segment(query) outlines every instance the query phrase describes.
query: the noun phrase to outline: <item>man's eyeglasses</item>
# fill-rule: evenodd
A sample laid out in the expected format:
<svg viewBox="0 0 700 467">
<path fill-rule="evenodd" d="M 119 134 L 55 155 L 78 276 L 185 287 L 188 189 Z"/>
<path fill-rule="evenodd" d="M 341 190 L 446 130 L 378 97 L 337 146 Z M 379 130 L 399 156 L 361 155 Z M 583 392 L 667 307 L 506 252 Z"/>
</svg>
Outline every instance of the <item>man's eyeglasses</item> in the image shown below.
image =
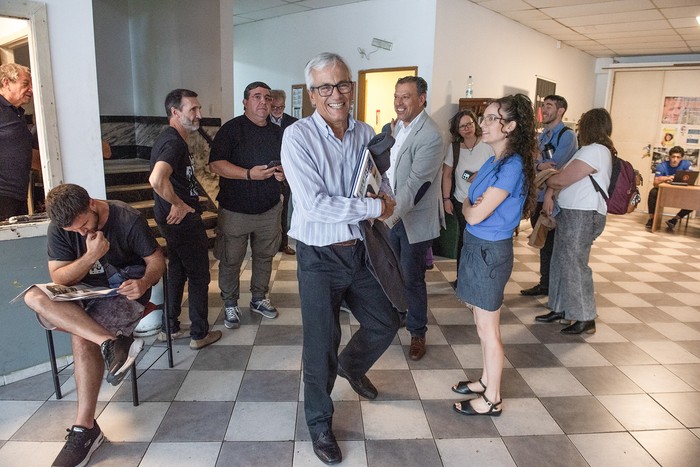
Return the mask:
<svg viewBox="0 0 700 467">
<path fill-rule="evenodd" d="M 474 126 L 474 122 L 468 122 L 468 123 L 460 125 L 459 126 L 458 128 L 461 129 L 469 128 Z"/>
<path fill-rule="evenodd" d="M 269 103 L 270 102 L 272 101 L 272 97 L 270 95 L 254 94 L 255 95 L 251 95 L 249 98 L 257 101 L 261 101 L 263 100 Z"/>
<path fill-rule="evenodd" d="M 320 85 L 322 86 L 310 87 L 311 91 L 317 91 L 320 97 L 328 97 L 332 95 L 334 88 L 338 89 L 339 93 L 343 94 L 347 94 L 351 92 L 352 88 L 352 83 L 348 81 L 343 81 L 334 85 L 328 84 Z"/>
<path fill-rule="evenodd" d="M 484 115 L 482 118 L 482 123 L 485 123 L 490 124 L 496 121 L 505 120 L 504 118 L 498 116 L 493 114 L 488 114 L 490 115 Z"/>
<path fill-rule="evenodd" d="M 281 111 L 285 109 L 285 106 L 273 106 L 275 105 L 271 106 L 271 109 L 275 111 Z"/>
</svg>

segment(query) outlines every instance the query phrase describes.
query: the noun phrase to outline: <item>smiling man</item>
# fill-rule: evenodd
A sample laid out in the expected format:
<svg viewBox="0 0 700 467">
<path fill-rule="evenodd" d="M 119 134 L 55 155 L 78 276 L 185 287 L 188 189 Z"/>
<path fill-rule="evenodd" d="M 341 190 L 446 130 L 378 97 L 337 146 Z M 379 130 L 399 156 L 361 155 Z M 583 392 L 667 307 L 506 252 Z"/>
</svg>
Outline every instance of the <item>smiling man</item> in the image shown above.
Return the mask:
<svg viewBox="0 0 700 467">
<path fill-rule="evenodd" d="M 0 221 L 16 215 L 28 214 L 27 197 L 32 160 L 32 148 L 37 146 L 34 138 L 24 120 L 24 110 L 22 106 L 28 104 L 33 94 L 31 76 L 29 68 L 13 63 L 0 65 Z"/>
<path fill-rule="evenodd" d="M 283 137 L 282 160 L 293 194 L 293 214 L 289 235 L 297 240 L 297 270 L 303 327 L 303 359 L 304 405 L 306 419 L 316 456 L 327 465 L 342 462 L 342 454 L 332 431 L 333 402 L 330 396 L 337 375 L 347 379 L 355 392 L 367 399 L 376 399 L 377 391 L 365 374 L 392 342 L 398 328 L 399 319 L 377 280 L 368 269 L 366 252 L 358 222 L 367 219 L 384 220 L 392 214 L 395 203 L 383 194 L 375 198 L 351 198 L 353 173 L 362 154 L 362 149 L 375 134 L 370 126 L 351 117 L 350 112 L 354 88 L 349 68 L 340 56 L 330 53 L 322 53 L 312 59 L 305 67 L 305 79 L 311 101 L 316 110 L 311 116 L 298 121 L 286 129 Z M 339 318 L 340 305 L 344 299 L 360 324 L 339 356 L 338 351 L 341 336 Z"/>
<path fill-rule="evenodd" d="M 217 133 L 210 152 L 209 165 L 211 171 L 220 176 L 219 207 L 215 255 L 220 260 L 219 273 L 219 285 L 224 302 L 225 326 L 230 329 L 238 328 L 240 324 L 240 310 L 238 303 L 240 296 L 240 269 L 246 253 L 249 240 L 252 253 L 252 266 L 250 311 L 272 320 L 278 316 L 278 312 L 267 297 L 272 268 L 272 259 L 279 249 L 281 237 L 281 216 L 282 207 L 280 182 L 285 180 L 284 171 L 279 163 L 282 131 L 280 127 L 268 121 L 272 99 L 269 85 L 259 81 L 249 84 L 244 91 L 244 114 L 229 121 Z"/>
<path fill-rule="evenodd" d="M 441 169 L 444 156 L 442 136 L 438 127 L 425 111 L 427 96 L 427 83 L 422 77 L 408 76 L 398 80 L 395 88 L 394 105 L 398 120 L 393 133 L 396 142 L 391 150 L 391 168 L 386 172 L 396 195 L 397 205 L 392 217 L 386 221 L 391 228 L 391 237 L 392 246 L 399 258 L 405 285 L 406 299 L 409 305 L 406 316 L 406 328 L 412 337 L 408 356 L 413 360 L 420 360 L 426 352 L 427 312 L 427 289 L 425 279 L 425 258 L 434 238 L 439 237 L 440 227 L 444 225 L 444 214 L 441 196 Z"/>
</svg>

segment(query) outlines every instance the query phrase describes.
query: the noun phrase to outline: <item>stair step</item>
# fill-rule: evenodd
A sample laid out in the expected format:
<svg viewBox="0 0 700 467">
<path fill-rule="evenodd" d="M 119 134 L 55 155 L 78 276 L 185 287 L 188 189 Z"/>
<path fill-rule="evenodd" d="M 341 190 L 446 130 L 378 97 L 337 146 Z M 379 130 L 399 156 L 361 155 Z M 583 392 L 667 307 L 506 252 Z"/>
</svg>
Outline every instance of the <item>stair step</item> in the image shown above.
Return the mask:
<svg viewBox="0 0 700 467">
<path fill-rule="evenodd" d="M 120 185 L 108 186 L 106 189 L 107 195 L 107 199 L 114 200 L 118 200 L 129 203 L 136 202 L 140 200 L 152 198 L 153 196 L 153 191 L 151 185 L 148 183 L 138 183 L 134 184 Z"/>
</svg>

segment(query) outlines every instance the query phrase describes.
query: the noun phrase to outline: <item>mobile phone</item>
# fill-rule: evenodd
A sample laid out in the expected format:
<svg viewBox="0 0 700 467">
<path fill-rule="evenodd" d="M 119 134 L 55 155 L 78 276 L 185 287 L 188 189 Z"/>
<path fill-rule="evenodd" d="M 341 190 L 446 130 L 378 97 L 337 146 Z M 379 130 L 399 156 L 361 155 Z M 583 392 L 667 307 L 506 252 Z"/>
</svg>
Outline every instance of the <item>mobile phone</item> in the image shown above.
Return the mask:
<svg viewBox="0 0 700 467">
<path fill-rule="evenodd" d="M 279 160 L 272 160 L 267 164 L 267 168 L 269 169 L 275 167 L 281 166 L 281 161 Z"/>
<path fill-rule="evenodd" d="M 473 174 L 475 172 L 473 172 L 466 170 L 465 170 L 462 175 L 462 179 L 464 180 L 468 180 Z"/>
</svg>

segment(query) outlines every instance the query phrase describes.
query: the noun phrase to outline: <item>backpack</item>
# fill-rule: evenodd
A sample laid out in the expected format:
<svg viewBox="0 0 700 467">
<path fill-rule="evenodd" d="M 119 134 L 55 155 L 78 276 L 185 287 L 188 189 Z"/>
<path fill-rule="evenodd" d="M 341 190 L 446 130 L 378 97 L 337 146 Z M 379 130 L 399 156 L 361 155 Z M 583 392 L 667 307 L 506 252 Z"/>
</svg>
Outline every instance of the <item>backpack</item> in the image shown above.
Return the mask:
<svg viewBox="0 0 700 467">
<path fill-rule="evenodd" d="M 634 211 L 641 200 L 638 187 L 641 183 L 641 177 L 629 162 L 613 154 L 612 157 L 612 167 L 610 183 L 608 193 L 604 191 L 590 174 L 589 177 L 594 186 L 595 190 L 602 195 L 606 202 L 609 214 L 623 215 Z"/>
</svg>

